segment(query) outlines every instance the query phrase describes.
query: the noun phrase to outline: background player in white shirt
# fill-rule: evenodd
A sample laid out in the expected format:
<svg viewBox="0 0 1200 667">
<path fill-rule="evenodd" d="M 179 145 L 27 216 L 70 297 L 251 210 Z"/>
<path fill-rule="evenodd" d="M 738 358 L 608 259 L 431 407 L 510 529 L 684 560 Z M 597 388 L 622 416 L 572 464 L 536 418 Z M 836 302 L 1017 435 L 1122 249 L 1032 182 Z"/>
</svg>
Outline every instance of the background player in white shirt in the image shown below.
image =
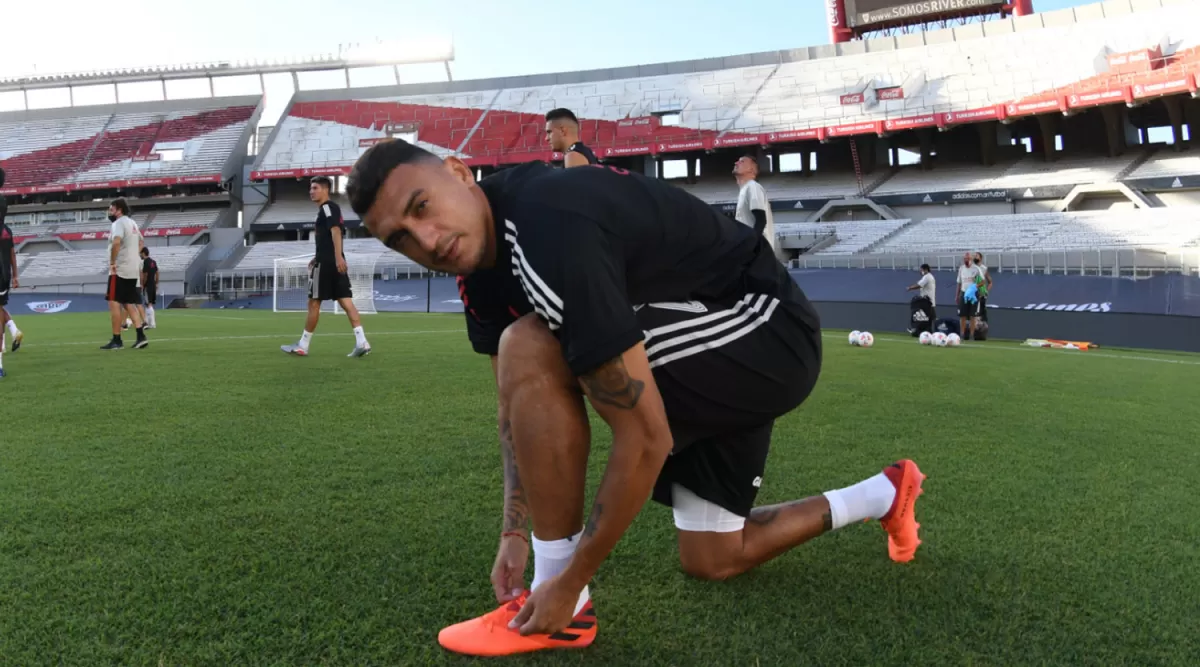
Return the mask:
<svg viewBox="0 0 1200 667">
<path fill-rule="evenodd" d="M 758 233 L 763 234 L 774 251 L 778 253 L 771 207 L 764 189 L 756 180 L 759 171 L 757 161 L 751 156 L 743 156 L 735 162 L 733 173 L 740 188 L 734 218 L 739 222 L 755 229 Z"/>
<path fill-rule="evenodd" d="M 111 223 L 109 253 L 109 279 L 106 297 L 109 303 L 113 335 L 112 340 L 100 349 L 111 350 L 124 348 L 121 336 L 122 310 L 126 311 L 134 326 L 138 336 L 133 348 L 142 349 L 148 345 L 138 307 L 141 301 L 138 282 L 141 265 L 139 254 L 143 244 L 140 232 L 130 216 L 130 210 L 126 201 L 122 198 L 113 201 L 109 208 L 108 216 Z"/>
</svg>

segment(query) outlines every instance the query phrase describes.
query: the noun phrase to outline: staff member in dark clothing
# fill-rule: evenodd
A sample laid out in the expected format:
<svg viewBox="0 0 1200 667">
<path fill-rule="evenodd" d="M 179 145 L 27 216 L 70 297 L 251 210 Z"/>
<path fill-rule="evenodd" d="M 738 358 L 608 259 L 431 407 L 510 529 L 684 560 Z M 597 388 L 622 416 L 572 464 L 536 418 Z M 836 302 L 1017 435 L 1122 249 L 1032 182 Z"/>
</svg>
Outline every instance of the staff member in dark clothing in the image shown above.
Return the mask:
<svg viewBox="0 0 1200 667">
<path fill-rule="evenodd" d="M 565 108 L 551 110 L 545 115 L 546 123 L 545 131 L 547 139 L 554 151 L 564 153 L 564 166 L 568 168 L 600 163 L 593 151 L 579 139 L 579 123 L 573 112 Z"/>
<path fill-rule="evenodd" d="M 365 336 L 353 297 L 343 245 L 346 230 L 339 205 L 331 200 L 332 181 L 328 177 L 320 176 L 310 180 L 310 198 L 319 208 L 314 230 L 315 254 L 308 266 L 310 272 L 307 317 L 304 331 L 297 345 L 281 345 L 281 351 L 298 356 L 307 356 L 311 339 L 319 320 L 322 301 L 336 300 L 346 313 L 356 338 L 356 345 L 348 357 L 359 357 L 370 354 L 371 348 Z"/>
<path fill-rule="evenodd" d="M 3 348 L 3 331 L 7 330 L 13 337 L 11 350 L 15 352 L 21 347 L 23 335 L 6 309 L 11 289 L 19 286 L 18 271 L 14 237 L 11 230 L 5 223 L 7 212 L 7 201 L 4 195 L 0 195 L 0 353 Z M 0 167 L 0 188 L 5 184 L 5 170 Z M 4 370 L 0 367 L 0 378 Z"/>
<path fill-rule="evenodd" d="M 143 290 L 143 298 L 142 315 L 147 329 L 156 329 L 156 316 L 154 308 L 157 298 L 158 276 L 158 268 L 156 260 L 151 258 L 149 248 L 143 246 L 141 250 L 142 266 L 140 279 Z"/>
</svg>

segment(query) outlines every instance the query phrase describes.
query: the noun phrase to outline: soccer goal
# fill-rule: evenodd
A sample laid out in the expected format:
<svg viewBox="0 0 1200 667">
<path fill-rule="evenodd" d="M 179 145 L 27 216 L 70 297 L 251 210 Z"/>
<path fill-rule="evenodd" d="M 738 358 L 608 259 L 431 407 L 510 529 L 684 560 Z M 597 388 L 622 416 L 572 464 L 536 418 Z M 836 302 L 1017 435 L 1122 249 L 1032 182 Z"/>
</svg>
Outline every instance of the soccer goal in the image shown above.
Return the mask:
<svg viewBox="0 0 1200 667">
<path fill-rule="evenodd" d="M 315 255 L 308 254 L 274 260 L 273 305 L 274 312 L 306 312 L 310 278 L 308 264 Z M 345 257 L 353 295 L 353 301 L 360 314 L 377 314 L 374 296 L 374 280 L 376 264 L 381 253 L 345 253 Z M 326 301 L 322 303 L 322 312 L 343 313 L 342 308 L 334 301 Z"/>
</svg>

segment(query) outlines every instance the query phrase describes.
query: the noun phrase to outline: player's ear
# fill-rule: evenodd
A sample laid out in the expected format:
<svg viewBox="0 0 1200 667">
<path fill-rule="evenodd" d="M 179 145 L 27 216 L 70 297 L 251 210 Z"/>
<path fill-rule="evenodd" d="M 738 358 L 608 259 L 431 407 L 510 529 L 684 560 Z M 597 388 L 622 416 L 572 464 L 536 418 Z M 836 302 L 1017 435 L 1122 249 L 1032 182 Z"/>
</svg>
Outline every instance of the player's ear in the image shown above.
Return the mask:
<svg viewBox="0 0 1200 667">
<path fill-rule="evenodd" d="M 457 180 L 469 185 L 475 183 L 475 176 L 472 170 L 459 158 L 452 156 L 448 156 L 443 160 L 443 164 Z"/>
</svg>

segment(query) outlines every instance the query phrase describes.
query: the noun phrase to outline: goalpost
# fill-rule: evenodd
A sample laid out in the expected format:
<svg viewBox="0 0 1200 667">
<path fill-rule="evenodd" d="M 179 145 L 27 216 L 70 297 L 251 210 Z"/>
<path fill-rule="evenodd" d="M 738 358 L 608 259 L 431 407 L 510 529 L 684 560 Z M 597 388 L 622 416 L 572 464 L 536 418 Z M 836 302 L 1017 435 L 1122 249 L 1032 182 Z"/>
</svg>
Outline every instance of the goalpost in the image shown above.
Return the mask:
<svg viewBox="0 0 1200 667">
<path fill-rule="evenodd" d="M 308 264 L 314 257 L 312 253 L 274 260 L 273 305 L 274 312 L 303 312 L 307 311 L 310 278 Z M 344 253 L 355 306 L 361 314 L 377 314 L 374 296 L 374 280 L 377 262 L 381 253 Z M 344 313 L 337 301 L 323 301 L 322 312 Z"/>
</svg>

